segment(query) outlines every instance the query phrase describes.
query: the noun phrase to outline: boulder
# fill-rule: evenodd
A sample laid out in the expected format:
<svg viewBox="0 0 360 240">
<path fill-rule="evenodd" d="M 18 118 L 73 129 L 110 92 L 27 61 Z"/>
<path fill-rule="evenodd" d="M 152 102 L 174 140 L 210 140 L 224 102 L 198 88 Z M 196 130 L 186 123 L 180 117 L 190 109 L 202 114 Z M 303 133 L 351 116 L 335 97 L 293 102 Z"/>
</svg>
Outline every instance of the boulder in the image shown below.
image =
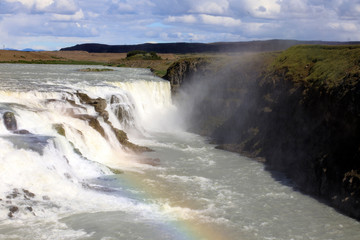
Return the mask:
<svg viewBox="0 0 360 240">
<path fill-rule="evenodd" d="M 13 131 L 17 130 L 17 124 L 15 116 L 13 112 L 5 112 L 3 115 L 4 124 L 5 126 L 8 130 Z"/>
</svg>

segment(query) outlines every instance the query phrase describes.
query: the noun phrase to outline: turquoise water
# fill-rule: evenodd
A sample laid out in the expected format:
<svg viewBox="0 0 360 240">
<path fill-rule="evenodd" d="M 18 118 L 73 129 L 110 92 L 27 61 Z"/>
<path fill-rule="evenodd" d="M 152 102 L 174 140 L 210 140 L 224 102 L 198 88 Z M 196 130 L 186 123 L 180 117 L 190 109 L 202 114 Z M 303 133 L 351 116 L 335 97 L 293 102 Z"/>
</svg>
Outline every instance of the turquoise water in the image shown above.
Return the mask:
<svg viewBox="0 0 360 240">
<path fill-rule="evenodd" d="M 17 135 L 7 129 L 0 123 L 0 199 L 0 239 L 185 239 L 235 239 L 253 240 L 272 239 L 276 240 L 339 239 L 354 240 L 360 238 L 360 227 L 359 222 L 340 214 L 333 209 L 305 195 L 293 190 L 290 182 L 280 176 L 276 180 L 256 161 L 233 153 L 217 150 L 202 137 L 185 131 L 179 125 L 181 119 L 171 101 L 169 84 L 151 75 L 150 71 L 143 69 L 114 68 L 111 72 L 84 73 L 76 70 L 89 66 L 0 64 L 0 114 L 9 111 L 14 112 L 19 129 L 27 129 L 32 135 Z M 113 125 L 128 132 L 130 141 L 151 148 L 153 152 L 133 154 L 118 144 L 106 122 L 88 105 L 83 104 L 73 95 L 78 90 L 94 98 L 100 97 L 108 100 L 109 119 Z M 85 121 L 73 116 L 77 114 L 86 114 L 97 118 L 107 134 L 105 139 Z M 129 122 L 117 118 L 114 112 L 119 107 L 130 115 Z M 53 124 L 63 124 L 67 136 L 62 136 L 53 128 Z M 110 105 L 110 98 L 115 95 L 121 100 L 120 104 Z M 76 105 L 72 104 L 67 100 L 75 101 Z M 118 169 L 117 174 L 111 169 Z"/>
</svg>

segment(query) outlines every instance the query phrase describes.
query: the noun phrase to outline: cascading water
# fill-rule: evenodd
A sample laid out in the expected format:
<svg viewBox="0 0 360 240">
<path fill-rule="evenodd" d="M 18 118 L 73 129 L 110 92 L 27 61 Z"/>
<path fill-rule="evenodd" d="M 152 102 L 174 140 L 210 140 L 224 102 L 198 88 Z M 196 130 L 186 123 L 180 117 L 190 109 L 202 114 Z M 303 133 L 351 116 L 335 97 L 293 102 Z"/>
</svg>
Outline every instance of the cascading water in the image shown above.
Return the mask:
<svg viewBox="0 0 360 240">
<path fill-rule="evenodd" d="M 345 239 L 354 240 L 360 238 L 360 226 L 358 222 L 341 215 L 330 208 L 293 190 L 289 187 L 272 179 L 269 173 L 264 171 L 261 164 L 235 154 L 216 150 L 201 137 L 181 130 L 181 119 L 171 101 L 169 83 L 155 77 L 146 69 L 110 68 L 115 71 L 97 72 L 81 72 L 77 70 L 87 66 L 0 64 L 0 71 L 0 177 L 0 239 L 185 239 Z M 129 134 L 129 141 L 151 148 L 153 152 L 134 154 L 134 145 L 129 144 L 122 130 Z"/>
</svg>

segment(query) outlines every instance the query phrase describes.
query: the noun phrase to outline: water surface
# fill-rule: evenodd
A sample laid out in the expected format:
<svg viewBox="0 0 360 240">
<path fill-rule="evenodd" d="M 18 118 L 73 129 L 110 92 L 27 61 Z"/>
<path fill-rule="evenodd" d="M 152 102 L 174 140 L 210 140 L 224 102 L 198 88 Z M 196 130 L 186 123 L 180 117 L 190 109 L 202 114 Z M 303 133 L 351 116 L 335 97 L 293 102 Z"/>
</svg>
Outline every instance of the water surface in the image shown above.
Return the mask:
<svg viewBox="0 0 360 240">
<path fill-rule="evenodd" d="M 260 163 L 236 154 L 216 149 L 202 137 L 182 130 L 177 120 L 182 120 L 171 101 L 169 83 L 155 77 L 146 69 L 113 68 L 111 72 L 80 72 L 76 70 L 92 66 L 0 64 L 0 114 L 9 111 L 14 112 L 19 128 L 28 130 L 31 135 L 18 135 L 8 130 L 0 122 L 0 199 L 0 239 L 138 239 L 230 239 L 259 240 L 264 239 L 289 240 L 360 239 L 360 226 L 358 222 L 341 214 L 314 199 L 293 190 L 290 183 L 280 176 L 281 182 L 273 179 Z M 100 97 L 106 99 L 108 104 L 109 119 L 114 126 L 128 132 L 131 141 L 152 148 L 153 152 L 136 155 L 123 148 L 117 141 L 109 126 L 94 110 L 90 105 L 82 104 L 74 94 L 78 91 L 83 92 L 94 98 Z M 105 139 L 85 121 L 74 117 L 74 114 L 86 114 L 97 118 L 107 134 Z M 117 108 L 127 112 L 130 116 L 127 120 L 117 118 Z M 54 124 L 62 124 L 67 135 L 63 136 L 54 129 Z M 111 96 L 117 96 L 120 102 L 110 104 Z M 10 218 L 9 214 L 14 206 L 18 208 Z M 113 169 L 117 169 L 122 174 L 114 174 Z"/>
</svg>

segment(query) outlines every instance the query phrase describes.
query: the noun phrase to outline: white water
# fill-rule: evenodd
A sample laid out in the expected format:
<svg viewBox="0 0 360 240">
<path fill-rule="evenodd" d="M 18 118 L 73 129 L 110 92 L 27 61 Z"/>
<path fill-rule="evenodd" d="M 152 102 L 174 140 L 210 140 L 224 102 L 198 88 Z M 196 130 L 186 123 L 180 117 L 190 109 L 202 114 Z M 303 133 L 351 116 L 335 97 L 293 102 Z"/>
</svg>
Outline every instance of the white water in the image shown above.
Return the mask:
<svg viewBox="0 0 360 240">
<path fill-rule="evenodd" d="M 221 151 L 206 143 L 202 137 L 182 131 L 175 108 L 171 102 L 169 83 L 152 76 L 149 70 L 116 68 L 110 72 L 80 72 L 76 70 L 87 66 L 39 65 L 0 64 L 0 115 L 9 110 L 15 113 L 18 129 L 25 129 L 33 134 L 19 135 L 7 130 L 1 119 L 0 128 L 0 239 L 246 239 L 360 239 L 360 226 L 358 222 L 342 215 L 313 199 L 294 191 L 290 187 L 275 181 L 261 164 L 235 154 Z M 131 132 L 129 140 L 151 148 L 156 151 L 137 156 L 124 149 L 117 141 L 109 126 L 99 116 L 98 119 L 107 134 L 105 139 L 85 121 L 74 117 L 74 113 L 98 116 L 93 107 L 81 103 L 74 94 L 77 90 L 95 98 L 101 97 L 108 100 L 109 119 L 115 127 Z M 156 166 L 139 163 L 147 158 L 159 158 L 161 163 Z M 53 128 L 53 124 L 63 124 L 66 136 L 61 135 Z M 118 106 L 127 117 L 120 120 L 116 118 Z M 15 206 L 19 209 L 9 218 L 10 208 Z M 113 174 L 110 168 L 122 170 L 124 174 Z M 116 101 L 110 105 L 112 96 L 116 96 Z M 69 100 L 75 101 L 78 105 L 72 105 Z"/>
</svg>

